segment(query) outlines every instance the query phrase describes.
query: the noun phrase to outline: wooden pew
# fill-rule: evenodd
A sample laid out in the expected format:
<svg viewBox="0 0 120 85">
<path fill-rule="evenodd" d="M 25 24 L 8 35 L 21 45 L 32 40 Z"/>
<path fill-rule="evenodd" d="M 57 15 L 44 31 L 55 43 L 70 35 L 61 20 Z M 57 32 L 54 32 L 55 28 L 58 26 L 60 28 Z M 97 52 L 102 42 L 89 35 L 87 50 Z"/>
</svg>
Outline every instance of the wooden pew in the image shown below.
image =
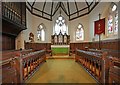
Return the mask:
<svg viewBox="0 0 120 85">
<path fill-rule="evenodd" d="M 75 59 L 76 61 L 80 62 L 87 71 L 98 80 L 101 81 L 101 65 L 102 63 L 101 58 L 102 54 L 100 53 L 98 54 L 94 52 L 90 52 L 81 50 L 77 50 L 76 52 Z"/>
<path fill-rule="evenodd" d="M 35 73 L 36 71 L 39 67 L 42 62 L 45 61 L 46 61 L 45 50 L 43 50 L 32 52 L 32 50 L 25 50 L 21 51 L 12 51 L 7 54 L 6 55 L 8 56 L 6 57 L 3 51 L 4 58 L 5 57 L 2 61 L 0 65 L 0 69 L 2 69 L 2 71 L 3 71 L 1 75 L 2 75 L 2 83 L 24 83 L 32 74 L 33 76 L 34 71 Z M 9 54 L 10 57 L 8 57 Z M 6 53 L 8 52 L 4 52 Z M 17 56 L 16 54 L 17 52 Z"/>
<path fill-rule="evenodd" d="M 28 50 L 24 49 L 22 50 L 13 50 L 1 51 L 0 53 L 2 56 L 0 60 L 6 60 L 12 58 L 16 56 L 18 57 L 22 55 L 28 54 L 29 53 L 34 51 L 31 49 L 26 49 Z"/>
<path fill-rule="evenodd" d="M 116 85 L 120 83 L 120 57 L 119 59 L 120 52 L 116 51 L 118 52 L 113 51 L 115 52 L 111 52 L 112 51 L 108 52 L 111 54 L 112 53 L 112 56 L 110 56 L 109 63 L 110 67 L 109 68 L 109 77 L 108 75 L 109 79 L 109 83 L 116 84 Z"/>
<path fill-rule="evenodd" d="M 27 55 L 23 56 L 22 55 L 21 61 L 23 62 L 22 65 L 21 65 L 23 70 L 22 71 L 23 75 L 22 78 L 22 82 L 26 82 L 24 81 L 27 80 L 35 71 L 36 73 L 37 68 L 38 69 L 42 62 L 46 61 L 45 50 L 40 50 L 42 51 L 37 51 Z"/>
<path fill-rule="evenodd" d="M 117 63 L 119 65 L 120 65 L 120 60 L 119 62 L 117 61 L 112 61 L 113 65 L 110 67 L 109 76 L 109 83 L 112 83 L 118 85 L 116 84 L 120 84 L 120 66 L 117 66 L 114 64 Z"/>
<path fill-rule="evenodd" d="M 2 75 L 1 73 L 2 77 L 1 75 L 2 79 L 2 83 L 18 83 L 19 82 L 18 78 L 17 71 L 12 65 L 14 63 L 14 59 L 16 58 L 10 58 L 12 59 L 8 59 L 1 62 L 0 66 L 0 70 L 2 70 Z"/>
<path fill-rule="evenodd" d="M 109 83 L 113 82 L 111 83 L 115 82 L 119 83 L 118 80 L 118 78 L 120 78 L 118 75 L 119 72 L 117 71 L 120 71 L 120 62 L 119 58 L 116 58 L 119 53 L 118 51 L 114 51 L 106 50 L 108 51 L 94 50 L 85 51 L 81 50 L 77 50 L 76 52 L 75 59 L 76 61 L 81 63 L 81 64 L 94 78 L 100 83 Z M 116 59 L 117 61 L 114 60 Z"/>
</svg>

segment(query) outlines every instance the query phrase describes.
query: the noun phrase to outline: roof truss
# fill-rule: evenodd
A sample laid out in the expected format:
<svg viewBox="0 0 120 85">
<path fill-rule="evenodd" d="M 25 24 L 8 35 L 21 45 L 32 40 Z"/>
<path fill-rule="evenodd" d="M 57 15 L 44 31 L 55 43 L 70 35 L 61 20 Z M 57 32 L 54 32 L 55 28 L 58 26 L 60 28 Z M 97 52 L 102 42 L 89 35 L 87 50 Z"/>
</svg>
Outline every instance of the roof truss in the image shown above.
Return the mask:
<svg viewBox="0 0 120 85">
<path fill-rule="evenodd" d="M 87 6 L 88 7 L 85 7 L 81 9 L 78 8 L 78 4 L 77 4 L 76 0 L 73 1 L 75 2 L 73 2 L 75 5 L 76 11 L 73 13 L 70 12 L 70 2 L 69 1 L 63 2 L 57 2 L 57 6 L 56 4 L 54 11 L 53 9 L 54 5 L 54 2 L 51 2 L 50 10 L 51 8 L 50 13 L 45 12 L 44 10 L 46 6 L 46 1 L 48 0 L 45 0 L 44 4 L 43 2 L 43 6 L 42 9 L 41 9 L 34 7 L 35 3 L 37 3 L 36 0 L 34 0 L 34 1 L 31 6 L 30 2 L 27 1 L 26 3 L 27 3 L 26 7 L 30 12 L 31 13 L 36 16 L 46 19 L 52 21 L 53 16 L 54 16 L 59 9 L 62 9 L 65 14 L 69 17 L 69 20 L 73 20 L 80 17 L 84 16 L 88 14 L 96 7 L 99 2 L 99 0 L 98 1 L 97 3 L 96 0 L 92 0 L 94 1 L 89 4 L 87 1 L 88 0 L 85 0 L 85 2 Z M 85 10 L 87 10 L 87 12 L 83 13 L 81 13 Z M 64 4 L 64 3 L 66 3 L 66 8 Z M 29 8 L 28 6 L 29 4 Z M 37 10 L 37 14 L 36 12 Z"/>
</svg>

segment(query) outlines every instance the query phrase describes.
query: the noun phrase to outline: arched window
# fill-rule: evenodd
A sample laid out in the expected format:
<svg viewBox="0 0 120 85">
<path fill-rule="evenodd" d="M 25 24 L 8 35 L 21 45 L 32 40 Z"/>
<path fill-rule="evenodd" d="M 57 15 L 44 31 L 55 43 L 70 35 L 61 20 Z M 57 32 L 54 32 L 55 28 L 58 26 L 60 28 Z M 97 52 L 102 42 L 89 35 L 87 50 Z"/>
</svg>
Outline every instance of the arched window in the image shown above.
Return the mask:
<svg viewBox="0 0 120 85">
<path fill-rule="evenodd" d="M 109 10 L 108 23 L 108 34 L 118 34 L 118 14 L 117 5 L 115 3 L 111 3 L 110 9 Z"/>
<path fill-rule="evenodd" d="M 114 29 L 114 34 L 118 34 L 118 12 L 116 12 L 114 18 L 115 16 L 115 21 L 114 26 L 115 24 Z"/>
<path fill-rule="evenodd" d="M 37 32 L 37 39 L 41 41 L 45 41 L 45 28 L 44 24 L 40 24 L 38 27 Z"/>
<path fill-rule="evenodd" d="M 108 31 L 109 35 L 111 33 L 113 33 L 113 16 L 110 14 L 108 18 Z"/>
<path fill-rule="evenodd" d="M 57 34 L 57 36 L 60 32 L 60 30 L 62 34 L 63 34 L 67 33 L 68 35 L 68 29 L 67 29 L 64 17 L 60 16 L 56 19 L 55 24 L 55 26 L 53 30 L 53 34 Z"/>
<path fill-rule="evenodd" d="M 83 25 L 81 24 L 79 24 L 76 30 L 76 41 L 83 40 L 84 40 L 84 32 Z"/>
</svg>

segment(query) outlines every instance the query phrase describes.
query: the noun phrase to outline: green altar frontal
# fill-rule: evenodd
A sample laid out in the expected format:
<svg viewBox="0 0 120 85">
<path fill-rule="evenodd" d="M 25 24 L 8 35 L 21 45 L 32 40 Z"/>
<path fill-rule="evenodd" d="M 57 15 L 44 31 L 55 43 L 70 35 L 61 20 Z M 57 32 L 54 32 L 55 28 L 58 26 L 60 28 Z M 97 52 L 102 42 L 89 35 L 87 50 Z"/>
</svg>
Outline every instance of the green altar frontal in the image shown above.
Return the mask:
<svg viewBox="0 0 120 85">
<path fill-rule="evenodd" d="M 53 55 L 57 55 L 61 54 L 62 56 L 62 54 L 67 55 L 69 54 L 69 45 L 53 45 L 51 46 L 52 52 Z"/>
</svg>

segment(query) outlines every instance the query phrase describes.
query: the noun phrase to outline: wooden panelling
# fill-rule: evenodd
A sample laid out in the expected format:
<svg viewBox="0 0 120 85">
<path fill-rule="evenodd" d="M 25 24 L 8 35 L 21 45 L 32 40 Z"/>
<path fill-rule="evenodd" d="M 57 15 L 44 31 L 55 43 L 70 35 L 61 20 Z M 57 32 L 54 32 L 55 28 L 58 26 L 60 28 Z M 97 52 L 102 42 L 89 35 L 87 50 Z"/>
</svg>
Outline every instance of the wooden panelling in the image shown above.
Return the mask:
<svg viewBox="0 0 120 85">
<path fill-rule="evenodd" d="M 47 50 L 51 50 L 51 43 L 33 43 L 25 42 L 25 49 L 32 49 L 37 51 L 38 50 L 46 49 Z"/>
<path fill-rule="evenodd" d="M 99 42 L 97 41 L 95 42 L 90 42 L 76 43 L 70 43 L 70 50 L 75 50 L 77 48 L 78 49 L 85 50 L 85 47 L 87 47 L 91 49 L 99 49 Z M 120 40 L 118 39 L 114 39 L 112 40 L 104 40 L 100 42 L 100 48 L 103 50 L 107 49 L 112 50 L 120 50 L 119 46 L 117 45 L 120 44 Z"/>
<path fill-rule="evenodd" d="M 13 36 L 2 35 L 2 50 L 14 50 L 15 48 L 15 37 Z"/>
<path fill-rule="evenodd" d="M 35 51 L 44 50 L 42 49 L 46 50 L 46 53 L 50 53 L 48 54 L 52 55 L 51 44 L 52 43 L 34 43 L 24 42 L 25 44 L 24 43 L 25 47 L 24 45 L 25 49 L 33 49 Z"/>
</svg>

